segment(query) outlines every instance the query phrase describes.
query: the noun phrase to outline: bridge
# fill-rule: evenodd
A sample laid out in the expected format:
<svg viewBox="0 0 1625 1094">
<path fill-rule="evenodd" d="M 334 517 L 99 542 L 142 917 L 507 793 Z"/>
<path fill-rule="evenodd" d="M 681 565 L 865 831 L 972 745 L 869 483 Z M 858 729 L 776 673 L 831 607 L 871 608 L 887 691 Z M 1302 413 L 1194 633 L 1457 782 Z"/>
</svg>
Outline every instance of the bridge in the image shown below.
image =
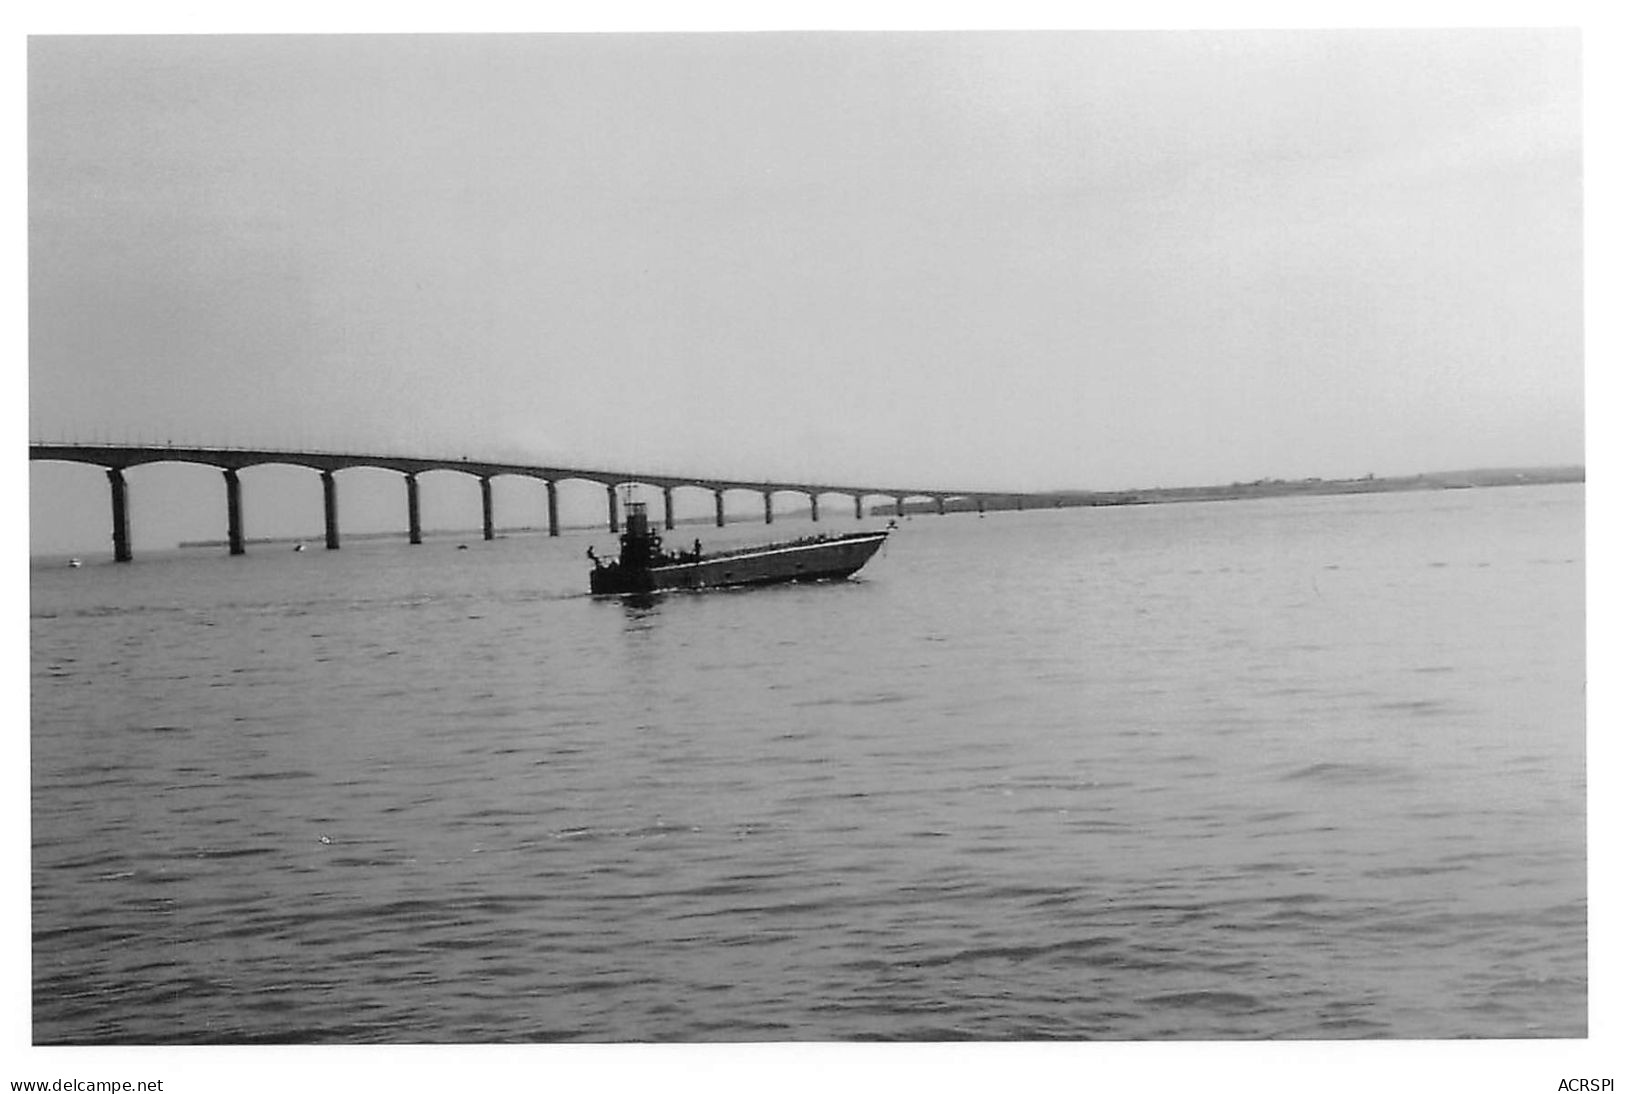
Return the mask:
<svg viewBox="0 0 1625 1094">
<path fill-rule="evenodd" d="M 131 561 L 130 504 L 125 472 L 132 467 L 163 462 L 190 463 L 218 468 L 224 473 L 229 553 L 245 554 L 242 487 L 238 473 L 247 468 L 278 463 L 318 471 L 322 484 L 326 548 L 340 548 L 337 472 L 353 468 L 376 468 L 402 473 L 406 489 L 409 543 L 422 543 L 417 476 L 429 471 L 453 471 L 477 478 L 481 489 L 484 539 L 496 536 L 492 479 L 505 475 L 541 480 L 546 490 L 549 536 L 560 535 L 557 483 L 576 479 L 605 486 L 608 526 L 613 534 L 621 530 L 617 488 L 628 485 L 654 486 L 663 492 L 665 529 L 674 528 L 673 492 L 681 487 L 705 490 L 713 493 L 717 527 L 725 525 L 724 495 L 731 491 L 748 491 L 762 496 L 766 523 L 774 522 L 773 497 L 780 493 L 802 494 L 809 499 L 811 520 L 820 520 L 819 498 L 830 495 L 850 497 L 857 519 L 863 519 L 865 498 L 880 497 L 892 500 L 899 515 L 908 501 L 924 498 L 934 503 L 937 514 L 947 513 L 949 502 L 958 502 L 980 513 L 990 506 L 1021 509 L 1034 495 L 929 489 L 722 479 L 627 471 L 533 465 L 452 458 L 207 447 L 30 443 L 29 460 L 71 462 L 100 466 L 107 472 L 111 495 L 113 553 L 116 561 Z"/>
</svg>

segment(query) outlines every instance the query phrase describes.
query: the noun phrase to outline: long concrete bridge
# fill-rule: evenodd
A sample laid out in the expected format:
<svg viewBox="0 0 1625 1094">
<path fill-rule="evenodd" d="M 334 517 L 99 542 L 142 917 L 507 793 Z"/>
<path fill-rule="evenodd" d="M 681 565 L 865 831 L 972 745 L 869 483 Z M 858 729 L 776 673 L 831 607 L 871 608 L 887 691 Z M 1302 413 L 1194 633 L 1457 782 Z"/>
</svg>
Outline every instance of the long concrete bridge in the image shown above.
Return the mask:
<svg viewBox="0 0 1625 1094">
<path fill-rule="evenodd" d="M 597 482 L 605 487 L 609 530 L 620 532 L 620 512 L 616 489 L 629 484 L 659 488 L 663 495 L 665 528 L 674 528 L 673 492 L 681 487 L 708 490 L 714 495 L 716 526 L 725 524 L 724 494 L 742 490 L 762 496 L 766 523 L 773 523 L 773 497 L 780 493 L 798 493 L 809 498 L 811 519 L 820 519 L 819 498 L 829 495 L 850 497 L 857 519 L 863 519 L 865 498 L 880 497 L 892 500 L 900 514 L 908 500 L 929 499 L 939 514 L 947 512 L 949 501 L 963 502 L 981 513 L 989 504 L 1020 509 L 1033 495 L 772 481 L 759 482 L 626 471 L 491 462 L 467 459 L 326 452 L 201 447 L 30 443 L 29 460 L 75 462 L 105 468 L 111 491 L 113 553 L 116 561 L 131 561 L 130 504 L 125 470 L 145 464 L 176 462 L 216 467 L 223 472 L 226 493 L 227 541 L 231 555 L 245 553 L 242 487 L 238 473 L 249 467 L 277 464 L 307 468 L 320 473 L 323 491 L 326 548 L 339 549 L 340 541 L 336 472 L 353 468 L 378 468 L 402 473 L 406 490 L 409 543 L 422 543 L 417 476 L 430 471 L 453 471 L 476 477 L 481 489 L 484 539 L 495 538 L 492 479 L 506 475 L 540 480 L 545 485 L 549 535 L 560 535 L 557 483 L 570 480 Z"/>
</svg>

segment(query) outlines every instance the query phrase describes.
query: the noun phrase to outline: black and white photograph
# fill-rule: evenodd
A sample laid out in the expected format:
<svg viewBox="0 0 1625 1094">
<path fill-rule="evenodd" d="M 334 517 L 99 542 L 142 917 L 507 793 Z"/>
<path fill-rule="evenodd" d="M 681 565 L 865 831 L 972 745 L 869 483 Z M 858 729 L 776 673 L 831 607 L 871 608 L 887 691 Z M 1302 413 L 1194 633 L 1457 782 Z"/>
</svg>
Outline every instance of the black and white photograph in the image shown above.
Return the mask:
<svg viewBox="0 0 1625 1094">
<path fill-rule="evenodd" d="M 13 763 L 13 1090 L 439 1090 L 507 1074 L 525 1089 L 593 1083 L 569 1068 L 641 1054 L 642 1086 L 682 1085 L 702 1058 L 770 1087 L 1016 1085 L 1033 1053 L 1070 1089 L 1127 1064 L 1112 1090 L 1177 1066 L 1188 1090 L 1272 1075 L 1306 1089 L 1355 1090 L 1431 1048 L 1479 1090 L 1613 1090 L 1599 1040 L 1596 869 L 1610 836 L 1588 821 L 1588 796 L 1605 793 L 1587 727 L 1587 315 L 1613 306 L 1587 291 L 1592 41 L 1579 25 L 844 27 L 811 20 L 784 26 L 433 30 L 36 29 L 12 41 L 26 56 L 26 349 L 28 686 Z"/>
</svg>

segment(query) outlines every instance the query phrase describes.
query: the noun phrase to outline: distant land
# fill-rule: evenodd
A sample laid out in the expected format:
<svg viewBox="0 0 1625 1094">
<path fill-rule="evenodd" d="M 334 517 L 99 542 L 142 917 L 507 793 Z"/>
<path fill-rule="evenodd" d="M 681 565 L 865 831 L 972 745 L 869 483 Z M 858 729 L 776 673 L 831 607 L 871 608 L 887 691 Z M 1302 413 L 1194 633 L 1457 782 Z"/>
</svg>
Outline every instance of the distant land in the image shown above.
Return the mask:
<svg viewBox="0 0 1625 1094">
<path fill-rule="evenodd" d="M 988 511 L 1161 504 L 1284 497 L 1583 483 L 1586 479 L 1583 465 L 1550 467 L 1478 469 L 1427 473 L 1401 477 L 1379 477 L 1372 475 L 1350 479 L 1264 479 L 1220 485 L 1145 488 L 1116 491 L 1069 490 L 1023 494 L 1019 503 L 1014 496 L 986 495 L 983 508 Z M 292 544 L 320 541 L 319 535 L 249 538 L 247 544 Z M 398 539 L 401 531 L 346 533 L 346 540 Z M 480 530 L 424 529 L 424 537 L 480 536 Z M 935 502 L 925 501 L 905 504 L 900 515 L 936 513 Z M 215 548 L 227 546 L 226 539 L 181 541 L 180 548 Z M 946 512 L 974 512 L 974 501 L 962 497 L 945 503 Z M 876 504 L 866 509 L 870 516 L 899 516 L 896 504 Z M 544 528 L 526 526 L 496 529 L 499 535 L 541 533 Z M 713 517 L 679 518 L 675 523 L 683 525 L 714 524 Z M 568 526 L 573 531 L 603 531 L 602 523 Z M 810 512 L 805 508 L 778 511 L 781 517 L 795 518 Z M 750 519 L 738 516 L 732 524 Z"/>
<path fill-rule="evenodd" d="M 1584 466 L 1569 466 L 1526 468 L 1494 468 L 1426 473 L 1402 477 L 1379 477 L 1372 475 L 1351 479 L 1264 479 L 1220 485 L 1168 488 L 1149 488 L 1107 492 L 1087 491 L 1061 491 L 1036 495 L 1056 507 L 1149 504 L 1197 501 L 1215 501 L 1290 496 L 1461 489 L 1577 483 L 1585 482 Z M 906 506 L 905 511 L 924 511 L 926 507 Z"/>
</svg>

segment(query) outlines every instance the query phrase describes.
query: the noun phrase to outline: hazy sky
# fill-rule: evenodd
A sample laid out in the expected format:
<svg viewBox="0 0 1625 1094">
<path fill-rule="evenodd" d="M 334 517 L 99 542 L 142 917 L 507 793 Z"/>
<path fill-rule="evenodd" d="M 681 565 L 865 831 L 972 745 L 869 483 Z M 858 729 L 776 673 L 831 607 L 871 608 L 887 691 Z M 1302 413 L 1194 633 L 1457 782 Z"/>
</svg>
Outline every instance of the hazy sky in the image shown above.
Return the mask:
<svg viewBox="0 0 1625 1094">
<path fill-rule="evenodd" d="M 424 452 L 712 473 L 990 489 L 1103 488 L 1583 461 L 1579 34 L 1573 31 L 1442 31 L 1138 32 L 33 38 L 29 47 L 30 433 L 35 440 L 132 440 Z M 71 480 L 99 498 L 89 518 L 105 541 L 105 484 L 95 469 L 33 469 L 35 524 L 52 521 L 37 497 Z"/>
</svg>

